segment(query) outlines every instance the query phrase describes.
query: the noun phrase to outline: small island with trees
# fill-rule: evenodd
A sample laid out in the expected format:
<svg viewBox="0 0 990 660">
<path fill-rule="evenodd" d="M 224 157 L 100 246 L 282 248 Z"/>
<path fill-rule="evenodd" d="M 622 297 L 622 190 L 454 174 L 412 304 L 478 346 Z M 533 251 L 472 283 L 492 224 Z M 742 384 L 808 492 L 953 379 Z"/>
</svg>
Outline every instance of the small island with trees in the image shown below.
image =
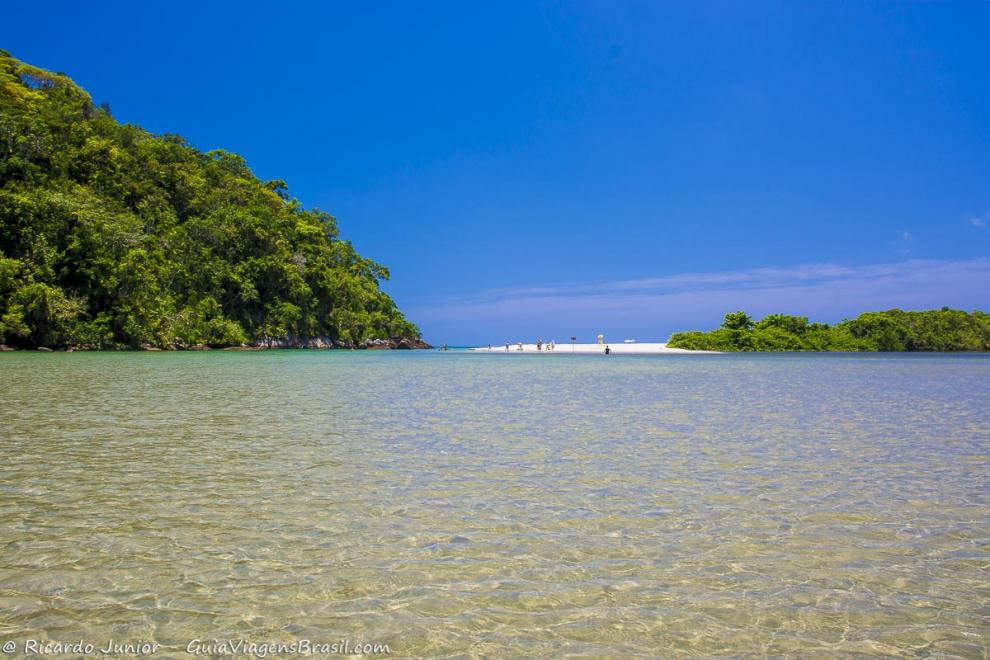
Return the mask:
<svg viewBox="0 0 990 660">
<path fill-rule="evenodd" d="M 940 310 L 920 311 L 904 311 L 896 309 L 879 312 L 868 312 L 832 326 L 822 323 L 810 323 L 807 317 L 778 314 L 768 315 L 756 322 L 742 310 L 726 314 L 721 328 L 708 332 L 681 332 L 671 335 L 667 345 L 681 349 L 732 352 L 748 351 L 755 352 L 822 351 L 845 352 L 880 351 L 990 351 L 990 315 L 980 311 L 969 313 L 944 307 Z"/>
<path fill-rule="evenodd" d="M 306 210 L 289 196 L 284 180 L 260 181 L 240 156 L 221 150 L 201 152 L 176 135 L 154 135 L 137 126 L 116 122 L 107 104 L 95 105 L 89 94 L 64 75 L 31 66 L 0 50 L 0 343 L 19 348 L 148 348 L 265 347 L 424 348 L 418 328 L 407 320 L 378 285 L 390 275 L 385 267 L 359 255 L 348 241 L 341 239 L 334 217 L 318 210 Z"/>
</svg>

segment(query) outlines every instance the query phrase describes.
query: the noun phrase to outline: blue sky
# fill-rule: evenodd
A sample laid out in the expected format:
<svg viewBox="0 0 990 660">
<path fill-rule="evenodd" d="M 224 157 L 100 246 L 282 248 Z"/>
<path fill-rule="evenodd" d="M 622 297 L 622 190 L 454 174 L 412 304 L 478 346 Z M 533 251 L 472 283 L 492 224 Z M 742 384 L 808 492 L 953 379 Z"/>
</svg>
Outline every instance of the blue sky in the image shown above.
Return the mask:
<svg viewBox="0 0 990 660">
<path fill-rule="evenodd" d="M 9 5 L 0 28 L 0 47 L 35 65 L 66 72 L 125 121 L 184 136 L 201 149 L 224 148 L 244 155 L 260 178 L 283 178 L 303 205 L 331 211 L 360 252 L 392 269 L 388 290 L 430 341 L 456 344 L 608 335 L 662 341 L 674 330 L 715 327 L 727 310 L 801 313 L 830 323 L 874 308 L 990 307 L 990 3 L 615 3 L 218 3 L 110 3 Z"/>
</svg>

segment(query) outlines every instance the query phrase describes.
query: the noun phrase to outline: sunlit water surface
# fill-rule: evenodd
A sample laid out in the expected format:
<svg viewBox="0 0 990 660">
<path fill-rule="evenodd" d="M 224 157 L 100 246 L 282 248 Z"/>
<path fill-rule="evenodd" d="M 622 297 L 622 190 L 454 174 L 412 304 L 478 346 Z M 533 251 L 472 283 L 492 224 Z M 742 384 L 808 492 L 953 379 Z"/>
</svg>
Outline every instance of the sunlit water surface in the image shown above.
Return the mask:
<svg viewBox="0 0 990 660">
<path fill-rule="evenodd" d="M 177 655 L 192 638 L 273 641 L 349 639 L 389 644 L 394 656 L 613 656 L 749 654 L 888 654 L 987 657 L 990 634 L 990 361 L 987 356 L 548 356 L 284 351 L 245 353 L 0 354 L 0 640 L 155 640 Z"/>
</svg>

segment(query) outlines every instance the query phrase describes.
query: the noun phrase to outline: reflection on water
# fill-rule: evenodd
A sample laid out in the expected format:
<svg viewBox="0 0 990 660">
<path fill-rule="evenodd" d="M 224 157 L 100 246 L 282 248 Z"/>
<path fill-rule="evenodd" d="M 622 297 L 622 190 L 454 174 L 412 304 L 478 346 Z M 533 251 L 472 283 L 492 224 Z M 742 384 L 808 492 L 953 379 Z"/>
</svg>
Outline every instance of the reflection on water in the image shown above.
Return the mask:
<svg viewBox="0 0 990 660">
<path fill-rule="evenodd" d="M 256 641 L 353 639 L 389 643 L 394 655 L 610 655 L 783 653 L 928 654 L 985 657 L 990 643 L 990 360 L 985 356 L 700 356 L 650 358 L 280 351 L 257 353 L 0 354 L 0 640 L 146 639 L 183 650 L 191 638 L 243 638 Z"/>
</svg>

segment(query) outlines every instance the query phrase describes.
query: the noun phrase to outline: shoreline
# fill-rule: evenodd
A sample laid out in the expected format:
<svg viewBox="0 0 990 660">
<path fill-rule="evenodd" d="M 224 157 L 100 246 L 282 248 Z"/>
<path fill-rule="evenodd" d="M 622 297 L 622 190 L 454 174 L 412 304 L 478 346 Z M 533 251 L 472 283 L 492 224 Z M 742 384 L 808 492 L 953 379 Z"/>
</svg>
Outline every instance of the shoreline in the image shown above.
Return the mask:
<svg viewBox="0 0 990 660">
<path fill-rule="evenodd" d="M 0 352 L 60 352 L 64 353 L 81 352 L 189 352 L 212 351 L 254 351 L 287 350 L 344 351 L 382 351 L 433 350 L 434 347 L 419 340 L 404 340 L 371 340 L 358 345 L 343 345 L 324 342 L 296 343 L 272 343 L 219 346 L 200 344 L 186 346 L 170 345 L 164 347 L 147 344 L 136 346 L 116 345 L 102 346 L 80 345 L 51 348 L 46 346 L 26 347 L 13 347 L 0 343 Z"/>
<path fill-rule="evenodd" d="M 545 344 L 542 350 L 538 350 L 536 344 L 522 344 L 521 349 L 518 342 L 514 344 L 508 344 L 508 351 L 505 344 L 468 348 L 469 352 L 481 353 L 518 354 L 544 354 L 548 355 L 561 354 L 603 354 L 607 345 L 611 350 L 611 354 L 622 355 L 690 354 L 720 354 L 720 351 L 694 350 L 668 347 L 666 343 L 651 343 L 647 342 L 623 343 L 612 344 L 564 343 L 557 344 L 553 350 L 547 350 Z"/>
</svg>

